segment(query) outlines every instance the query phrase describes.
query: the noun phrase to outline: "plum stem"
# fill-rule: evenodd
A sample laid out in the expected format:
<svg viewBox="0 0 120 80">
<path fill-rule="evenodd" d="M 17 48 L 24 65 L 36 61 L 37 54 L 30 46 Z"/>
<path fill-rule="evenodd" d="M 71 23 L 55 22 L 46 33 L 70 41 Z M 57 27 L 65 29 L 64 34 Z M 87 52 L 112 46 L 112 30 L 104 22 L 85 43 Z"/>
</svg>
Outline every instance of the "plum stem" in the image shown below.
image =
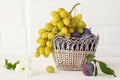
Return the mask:
<svg viewBox="0 0 120 80">
<path fill-rule="evenodd" d="M 81 3 L 78 3 L 74 5 L 69 13 L 71 14 L 72 12 L 76 7 L 77 6 Z"/>
</svg>

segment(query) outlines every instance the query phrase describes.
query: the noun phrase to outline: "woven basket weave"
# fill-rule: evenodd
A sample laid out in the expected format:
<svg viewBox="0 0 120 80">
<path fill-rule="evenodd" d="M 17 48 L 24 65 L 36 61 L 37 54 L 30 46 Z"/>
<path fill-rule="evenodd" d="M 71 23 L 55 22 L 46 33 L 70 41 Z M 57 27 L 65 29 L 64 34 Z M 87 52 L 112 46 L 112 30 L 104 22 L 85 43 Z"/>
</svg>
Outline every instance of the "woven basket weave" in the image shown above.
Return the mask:
<svg viewBox="0 0 120 80">
<path fill-rule="evenodd" d="M 59 70 L 72 71 L 80 71 L 82 66 L 82 64 L 84 64 L 86 60 L 85 59 L 86 55 L 91 54 L 93 54 L 94 55 L 96 51 L 96 48 L 98 44 L 99 38 L 99 36 L 91 35 L 92 36 L 88 36 L 80 38 L 69 38 L 69 39 L 64 37 L 56 36 L 53 41 L 54 48 L 53 55 L 56 65 L 56 66 Z"/>
</svg>

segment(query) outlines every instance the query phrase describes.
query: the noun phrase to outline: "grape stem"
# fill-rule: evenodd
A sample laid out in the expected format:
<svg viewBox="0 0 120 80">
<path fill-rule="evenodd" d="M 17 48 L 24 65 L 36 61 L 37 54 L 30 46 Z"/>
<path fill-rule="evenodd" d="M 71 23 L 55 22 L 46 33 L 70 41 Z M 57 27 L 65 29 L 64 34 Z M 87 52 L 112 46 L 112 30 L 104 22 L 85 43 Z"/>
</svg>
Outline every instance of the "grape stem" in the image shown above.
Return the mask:
<svg viewBox="0 0 120 80">
<path fill-rule="evenodd" d="M 75 4 L 69 13 L 71 14 L 72 12 L 76 7 L 77 6 L 81 3 L 76 3 L 78 4 Z"/>
</svg>

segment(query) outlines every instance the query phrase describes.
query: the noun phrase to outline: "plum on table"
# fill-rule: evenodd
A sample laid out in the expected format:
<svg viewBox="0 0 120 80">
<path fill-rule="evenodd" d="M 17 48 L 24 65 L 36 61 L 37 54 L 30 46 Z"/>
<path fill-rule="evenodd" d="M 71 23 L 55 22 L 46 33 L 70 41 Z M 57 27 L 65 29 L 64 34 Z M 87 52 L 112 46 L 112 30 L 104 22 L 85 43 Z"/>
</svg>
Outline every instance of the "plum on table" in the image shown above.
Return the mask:
<svg viewBox="0 0 120 80">
<path fill-rule="evenodd" d="M 87 76 L 92 76 L 94 71 L 94 65 L 91 63 L 85 63 L 84 65 L 83 63 L 82 70 L 83 74 Z"/>
</svg>

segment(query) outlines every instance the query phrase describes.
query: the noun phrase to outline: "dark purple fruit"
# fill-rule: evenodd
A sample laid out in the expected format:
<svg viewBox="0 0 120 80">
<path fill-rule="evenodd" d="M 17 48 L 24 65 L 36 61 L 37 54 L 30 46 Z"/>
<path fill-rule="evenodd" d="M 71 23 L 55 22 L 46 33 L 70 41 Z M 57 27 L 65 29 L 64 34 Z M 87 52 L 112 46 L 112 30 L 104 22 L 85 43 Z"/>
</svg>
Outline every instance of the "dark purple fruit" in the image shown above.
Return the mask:
<svg viewBox="0 0 120 80">
<path fill-rule="evenodd" d="M 83 37 L 87 36 L 91 36 L 88 34 L 83 33 L 81 36 Z"/>
<path fill-rule="evenodd" d="M 84 29 L 84 34 L 92 35 L 91 34 L 91 30 L 87 28 Z"/>
<path fill-rule="evenodd" d="M 92 76 L 94 71 L 94 65 L 91 63 L 85 63 L 84 65 L 83 63 L 82 70 L 83 74 L 87 76 Z"/>
<path fill-rule="evenodd" d="M 71 37 L 75 37 L 80 38 L 81 36 L 79 32 L 75 30 L 71 35 Z"/>
</svg>

